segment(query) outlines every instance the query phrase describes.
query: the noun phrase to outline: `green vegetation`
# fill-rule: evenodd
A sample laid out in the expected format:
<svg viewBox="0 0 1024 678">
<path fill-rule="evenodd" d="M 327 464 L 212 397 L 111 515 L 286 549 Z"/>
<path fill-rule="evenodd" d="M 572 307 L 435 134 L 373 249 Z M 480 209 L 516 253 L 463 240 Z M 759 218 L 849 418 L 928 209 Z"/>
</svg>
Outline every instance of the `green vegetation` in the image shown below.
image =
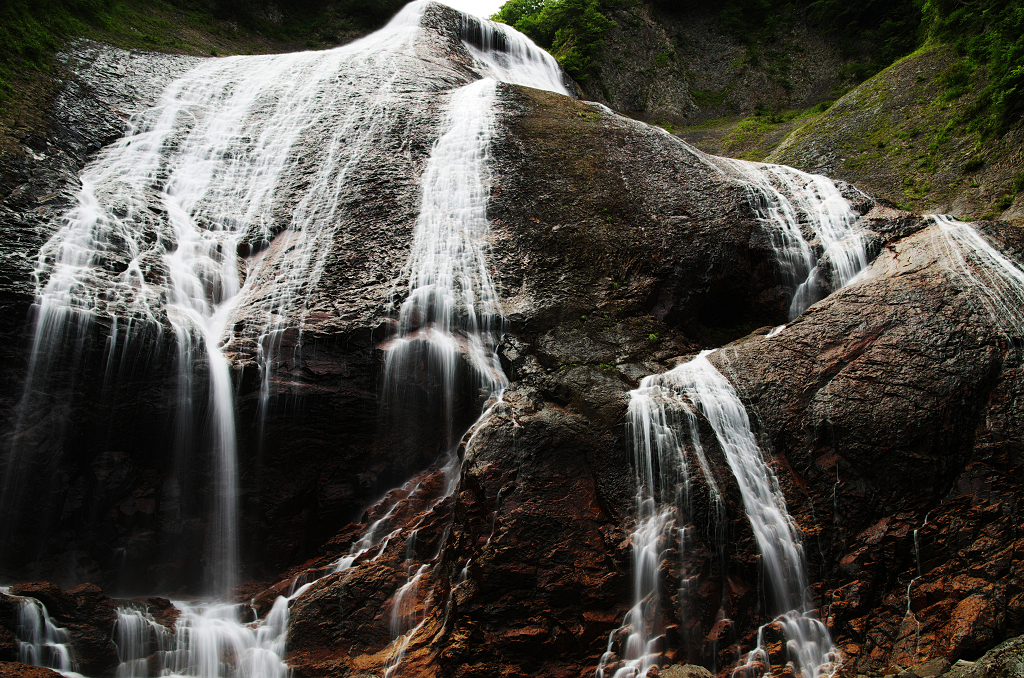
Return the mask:
<svg viewBox="0 0 1024 678">
<path fill-rule="evenodd" d="M 832 102 L 824 102 L 805 109 L 778 110 L 762 105 L 755 106 L 754 114 L 746 118 L 726 117 L 704 121 L 697 125 L 684 128 L 679 132 L 686 137 L 695 132 L 704 132 L 708 134 L 702 141 L 702 149 L 712 153 L 754 161 L 762 161 L 784 140 L 789 133 L 818 116 L 830 106 Z M 671 132 L 675 131 L 662 124 Z"/>
<path fill-rule="evenodd" d="M 931 35 L 936 39 L 952 44 L 965 59 L 942 74 L 948 97 L 958 97 L 965 91 L 973 73 L 983 67 L 986 71 L 986 80 L 968 114 L 967 121 L 985 135 L 998 134 L 1019 123 L 1024 115 L 1024 3 L 1019 0 L 977 0 L 965 3 L 958 0 L 928 0 L 923 10 L 931 25 Z"/>
<path fill-rule="evenodd" d="M 787 3 L 779 3 L 768 0 L 721 0 L 717 5 L 723 26 L 749 47 L 747 61 L 758 66 L 761 58 L 754 46 L 759 43 L 775 43 L 789 26 L 797 13 L 804 15 L 837 41 L 849 55 L 860 54 L 868 44 L 871 59 L 864 63 L 855 63 L 848 67 L 858 80 L 862 80 L 913 50 L 919 43 L 922 18 L 921 0 L 867 0 L 853 4 L 845 0 L 797 0 Z M 600 51 L 606 32 L 615 24 L 606 15 L 610 10 L 636 3 L 629 0 L 509 0 L 492 19 L 512 25 L 552 52 L 573 77 L 583 82 L 594 72 L 593 57 Z M 650 4 L 666 13 L 681 13 L 708 6 L 701 0 L 651 0 Z M 669 52 L 655 55 L 655 67 L 666 67 L 673 58 Z"/>
<path fill-rule="evenodd" d="M 606 16 L 605 12 L 619 3 L 615 0 L 510 0 L 491 18 L 512 26 L 552 53 L 569 75 L 577 81 L 585 84 L 592 75 L 596 75 L 595 58 L 603 47 L 605 34 L 616 24 Z"/>
</svg>

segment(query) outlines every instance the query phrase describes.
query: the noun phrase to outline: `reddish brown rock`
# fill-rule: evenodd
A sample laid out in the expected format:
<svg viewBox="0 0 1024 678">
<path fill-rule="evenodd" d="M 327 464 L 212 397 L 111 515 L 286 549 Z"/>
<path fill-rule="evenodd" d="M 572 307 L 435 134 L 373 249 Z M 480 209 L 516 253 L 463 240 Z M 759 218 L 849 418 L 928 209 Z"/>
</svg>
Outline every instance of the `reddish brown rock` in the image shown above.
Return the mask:
<svg viewBox="0 0 1024 678">
<path fill-rule="evenodd" d="M 0 678 L 60 678 L 61 674 L 53 670 L 46 668 L 26 665 L 16 662 L 0 661 Z"/>
</svg>

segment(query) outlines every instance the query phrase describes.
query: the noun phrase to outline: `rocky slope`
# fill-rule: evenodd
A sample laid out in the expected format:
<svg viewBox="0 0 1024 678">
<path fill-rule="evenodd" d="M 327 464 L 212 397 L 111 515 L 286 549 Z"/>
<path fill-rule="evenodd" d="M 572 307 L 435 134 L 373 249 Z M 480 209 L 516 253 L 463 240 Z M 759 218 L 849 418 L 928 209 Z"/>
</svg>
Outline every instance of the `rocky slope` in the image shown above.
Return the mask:
<svg viewBox="0 0 1024 678">
<path fill-rule="evenodd" d="M 611 11 L 608 16 L 618 24 L 609 31 L 594 69 L 600 75 L 587 84 L 586 97 L 599 101 L 626 115 L 672 128 L 698 124 L 713 119 L 751 116 L 756 108 L 778 110 L 807 108 L 828 99 L 832 93 L 853 84 L 842 71 L 857 56 L 842 53 L 835 42 L 797 16 L 773 40 L 755 39 L 742 40 L 724 26 L 716 7 L 697 4 L 679 13 L 660 12 L 643 3 L 632 7 Z"/>
<path fill-rule="evenodd" d="M 718 8 L 696 6 L 680 13 L 665 13 L 643 4 L 609 13 L 618 25 L 608 32 L 585 95 L 627 115 L 663 126 L 708 153 L 784 164 L 848 181 L 876 196 L 917 212 L 953 214 L 963 219 L 979 218 L 1018 221 L 1024 219 L 1020 201 L 1022 161 L 1019 153 L 1024 127 L 1015 125 L 1004 134 L 984 136 L 970 129 L 965 114 L 985 83 L 984 70 L 978 71 L 967 86 L 953 91 L 946 84 L 963 59 L 950 45 L 934 41 L 858 85 L 851 75 L 851 67 L 873 50 L 867 46 L 860 54 L 798 13 L 768 40 L 759 34 L 738 36 L 727 28 Z"/>
<path fill-rule="evenodd" d="M 396 654 L 395 609 L 405 610 L 404 676 L 590 676 L 633 602 L 629 537 L 634 525 L 635 470 L 624 423 L 630 392 L 645 375 L 664 371 L 702 348 L 723 347 L 710 358 L 738 389 L 803 536 L 815 597 L 850 673 L 883 675 L 936 658 L 977 660 L 987 649 L 1024 632 L 1020 537 L 1014 518 L 1021 493 L 1020 326 L 991 313 L 993 303 L 939 223 L 887 207 L 845 185 L 843 194 L 861 216 L 871 262 L 868 273 L 768 337 L 768 330 L 785 322 L 791 289 L 784 282 L 771 236 L 731 164 L 697 151 L 664 132 L 594 105 L 530 88 L 500 86 L 498 132 L 492 150 L 490 264 L 505 316 L 505 335 L 498 350 L 509 384 L 489 414 L 460 440 L 458 486 L 446 493 L 450 470 L 433 461 L 444 448 L 443 425 L 425 418 L 406 419 L 426 443 L 412 448 L 380 407 L 380 381 L 388 342 L 396 330 L 391 307 L 394 280 L 408 256 L 419 196 L 418 178 L 437 132 L 437 104 L 408 110 L 390 121 L 389 143 L 364 158 L 359 184 L 344 194 L 322 274 L 306 303 L 284 308 L 284 327 L 265 387 L 270 395 L 262 425 L 240 426 L 241 559 L 252 582 L 237 593 L 263 615 L 294 583 L 317 581 L 291 604 L 288 661 L 298 676 L 383 675 Z M 15 399 L 4 402 L 7 441 L 47 451 L 29 476 L 36 520 L 15 530 L 4 576 L 21 580 L 55 580 L 66 588 L 91 581 L 109 592 L 186 593 L 195 590 L 202 565 L 194 548 L 208 529 L 202 508 L 186 507 L 171 480 L 170 331 L 144 346 L 117 381 L 118 393 L 104 393 L 102 345 L 109 320 L 91 327 L 83 377 L 56 371 L 75 406 L 58 409 L 60 391 L 42 401 L 29 429 L 19 426 Z M 33 300 L 34 257 L 59 222 L 52 219 L 72 203 L 76 171 L 94 143 L 108 143 L 122 128 L 118 112 L 131 113 L 152 100 L 160 83 L 192 64 L 156 56 L 86 46 L 95 55 L 62 94 L 49 132 L 26 160 L 18 194 L 4 199 L 5 393 L 20 393 L 24 382 L 24 319 Z M 728 467 L 702 420 L 699 431 L 725 500 L 725 538 L 711 529 L 713 502 L 707 481 L 694 480 L 693 540 L 684 561 L 672 556 L 664 570 L 662 624 L 666 635 L 657 653 L 663 676 L 679 675 L 678 665 L 699 664 L 726 676 L 766 622 L 761 558 Z M 22 585 L 9 592 L 34 596 L 70 631 L 84 672 L 108 676 L 116 666 L 110 635 L 114 603 L 87 583 L 63 593 L 52 584 Z M 424 90 L 430 97 L 478 76 L 461 38 L 462 18 L 436 8 L 426 15 L 431 34 L 404 72 L 403 95 Z M 259 421 L 261 337 L 247 329 L 274 288 L 274 277 L 251 281 L 253 305 L 237 309 L 227 346 L 240 422 Z M 270 242 L 246 241 L 237 257 L 246 271 L 256 259 L 287 262 L 292 231 L 277 230 Z M 14 600 L 0 596 L 0 659 L 15 660 Z M 994 223 L 983 228 L 1019 266 L 1024 248 L 1016 230 Z M 454 410 L 463 429 L 477 418 L 480 393 L 461 384 Z M 679 616 L 685 572 L 698 572 L 698 601 Z M 774 666 L 784 667 L 782 638 L 770 626 L 766 646 Z M 292 201 L 311 171 L 298 170 L 280 200 Z M 323 152 L 319 138 L 306 139 L 301 157 Z M 335 571 L 344 554 L 359 554 L 351 568 Z M 140 601 L 156 614 L 167 602 Z M 157 230 L 165 226 L 162 212 L 149 217 Z M 369 536 L 374 548 L 359 553 L 360 541 Z"/>
<path fill-rule="evenodd" d="M 961 60 L 950 47 L 934 46 L 911 55 L 862 84 L 837 101 L 828 111 L 793 130 L 765 159 L 852 182 L 867 191 L 917 211 L 947 213 L 966 219 L 981 216 L 1019 222 L 1024 219 L 1024 191 L 1019 190 L 1024 162 L 1020 149 L 1024 136 L 1024 125 L 1018 125 L 995 138 L 983 138 L 959 119 L 972 101 L 977 84 L 952 98 L 943 85 L 944 75 Z"/>
</svg>

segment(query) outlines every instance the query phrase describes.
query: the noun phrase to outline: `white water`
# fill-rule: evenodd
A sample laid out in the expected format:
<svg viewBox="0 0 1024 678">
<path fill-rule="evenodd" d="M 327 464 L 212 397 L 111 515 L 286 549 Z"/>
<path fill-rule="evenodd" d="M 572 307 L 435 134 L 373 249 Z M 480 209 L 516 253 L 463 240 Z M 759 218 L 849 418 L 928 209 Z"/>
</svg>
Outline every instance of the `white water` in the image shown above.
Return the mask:
<svg viewBox="0 0 1024 678">
<path fill-rule="evenodd" d="M 1004 334 L 1018 342 L 1024 339 L 1024 270 L 993 247 L 971 224 L 959 221 L 947 215 L 931 215 L 941 235 L 936 244 L 947 266 L 967 281 L 971 288 L 977 292 L 982 303 L 996 325 Z"/>
<path fill-rule="evenodd" d="M 161 624 L 144 608 L 132 606 L 118 608 L 114 629 L 113 639 L 118 652 L 119 663 L 114 678 L 145 678 L 150 675 L 159 673 L 160 668 L 150 667 L 150 657 L 156 657 L 160 662 L 173 647 L 170 632 Z"/>
<path fill-rule="evenodd" d="M 646 377 L 638 390 L 631 392 L 630 421 L 635 430 L 634 447 L 641 480 L 649 473 L 646 459 L 657 459 L 660 465 L 664 454 L 680 449 L 678 428 L 684 421 L 690 430 L 694 448 L 701 449 L 693 410 L 699 411 L 709 423 L 740 489 L 745 510 L 760 550 L 774 623 L 780 623 L 787 642 L 787 654 L 799 676 L 810 678 L 835 673 L 836 652 L 829 635 L 807 595 L 807 568 L 798 530 L 789 515 L 778 482 L 759 449 L 746 412 L 735 390 L 707 359 L 707 352 L 665 373 Z M 654 657 L 642 645 L 653 640 L 651 632 L 645 631 L 624 652 L 625 665 L 614 674 L 614 678 L 644 677 Z M 626 627 L 643 628 L 636 620 L 644 617 L 640 613 L 655 587 L 645 582 L 658 571 L 649 568 L 635 574 L 637 605 L 627 616 Z M 734 671 L 734 675 L 758 675 L 769 672 L 768 657 L 762 646 L 759 635 L 758 645 Z M 640 544 L 652 544 L 643 521 L 633 539 Z M 642 518 L 648 510 L 640 504 L 637 514 Z M 640 497 L 648 492 L 641 481 Z M 688 415 L 674 418 L 673 411 Z M 652 447 L 659 451 L 651 455 Z"/>
<path fill-rule="evenodd" d="M 553 56 L 538 47 L 528 38 L 506 24 L 464 17 L 462 33 L 466 47 L 480 63 L 485 64 L 489 75 L 497 81 L 522 85 L 568 95 L 567 78 Z"/>
<path fill-rule="evenodd" d="M 18 662 L 29 665 L 50 668 L 70 678 L 81 678 L 80 674 L 75 672 L 75 663 L 72 657 L 70 647 L 70 636 L 67 631 L 53 623 L 46 607 L 42 602 L 33 598 L 17 596 L 10 593 L 8 587 L 0 587 L 0 593 L 11 596 L 20 600 L 17 624 L 15 628 L 15 643 L 18 654 Z"/>
<path fill-rule="evenodd" d="M 689 517 L 690 479 L 682 444 L 676 435 L 680 422 L 675 413 L 680 410 L 692 416 L 685 403 L 679 402 L 666 405 L 663 400 L 670 396 L 647 377 L 636 391 L 631 392 L 628 419 L 631 432 L 637 487 L 635 515 L 637 526 L 631 536 L 634 605 L 627 614 L 621 626 L 609 634 L 607 647 L 596 671 L 596 678 L 645 678 L 650 668 L 656 663 L 663 630 L 659 621 L 661 611 L 660 570 L 673 545 L 677 521 L 685 521 Z M 717 493 L 713 478 L 708 476 L 716 497 Z M 678 545 L 681 552 L 686 546 L 680 537 Z M 678 531 L 681 538 L 685 527 L 678 527 Z"/>
<path fill-rule="evenodd" d="M 823 176 L 810 174 L 785 166 L 753 163 L 717 157 L 715 161 L 744 182 L 748 198 L 758 218 L 768 231 L 786 282 L 795 289 L 788 315 L 793 319 L 822 297 L 822 290 L 834 291 L 850 283 L 868 265 L 864 239 L 858 223 L 859 217 L 831 180 Z M 801 225 L 809 227 L 815 238 L 808 242 Z"/>
<path fill-rule="evenodd" d="M 401 284 L 408 284 L 408 293 L 398 309 L 398 333 L 388 346 L 384 372 L 386 405 L 396 414 L 417 399 L 408 392 L 422 382 L 436 382 L 431 398 L 441 406 L 434 412 L 446 426 L 447 449 L 442 461 L 446 482 L 435 506 L 455 491 L 462 471 L 457 447 L 465 432 L 453 430 L 455 395 L 460 389 L 475 392 L 481 414 L 470 430 L 467 446 L 500 401 L 508 381 L 495 352 L 501 331 L 501 304 L 490 275 L 487 206 L 490 195 L 490 147 L 495 128 L 496 79 L 567 94 L 557 62 L 520 34 L 504 25 L 468 20 L 463 23 L 463 35 L 479 44 L 465 44 L 482 68 L 492 76 L 460 88 L 453 94 L 442 126 L 444 131 L 433 148 L 422 178 L 423 196 L 409 258 L 392 294 L 393 304 Z M 411 559 L 407 563 L 407 581 L 392 598 L 391 627 L 394 643 L 385 674 L 386 678 L 396 675 L 412 638 L 426 621 L 430 606 L 430 596 L 420 601 L 420 582 L 432 572 L 429 562 L 416 567 Z M 338 565 L 349 567 L 370 545 L 360 543 Z M 376 522 L 368 533 L 376 532 Z"/>
<path fill-rule="evenodd" d="M 423 369 L 437 381 L 435 397 L 442 401 L 438 414 L 448 426 L 446 440 L 452 443 L 455 394 L 460 373 L 468 369 L 474 388 L 485 400 L 502 389 L 507 382 L 494 351 L 499 337 L 500 303 L 488 271 L 486 238 L 490 228 L 485 210 L 489 194 L 489 146 L 494 126 L 495 80 L 483 79 L 455 91 L 444 123 L 445 131 L 433 149 L 422 179 L 423 196 L 410 255 L 401 279 L 408 281 L 408 294 L 398 312 L 398 334 L 388 348 L 385 366 L 385 394 L 390 405 L 397 407 L 412 400 L 404 391 L 421 380 L 418 373 Z"/>
<path fill-rule="evenodd" d="M 155 108 L 140 115 L 125 138 L 108 149 L 85 171 L 79 203 L 40 254 L 32 369 L 26 389 L 46 378 L 46 362 L 70 344 L 79 352 L 95 318 L 110 318 L 107 352 L 108 375 L 115 375 L 136 331 L 160 332 L 164 318 L 173 330 L 178 369 L 177 472 L 183 477 L 198 458 L 212 458 L 213 516 L 204 547 L 207 587 L 218 594 L 229 590 L 238 575 L 236 427 L 230 367 L 221 349 L 236 331 L 255 338 L 263 381 L 262 412 L 270 396 L 269 375 L 276 362 L 295 362 L 296 355 L 278 355 L 284 329 L 302 325 L 310 296 L 335 245 L 339 211 L 368 150 L 393 142 L 404 124 L 402 105 L 427 107 L 408 93 L 423 90 L 445 98 L 437 83 L 418 83 L 406 74 L 419 57 L 420 22 L 428 3 L 414 1 L 382 30 L 351 45 L 327 52 L 210 60 L 170 86 Z M 494 353 L 501 329 L 501 309 L 488 270 L 489 147 L 494 125 L 495 79 L 483 79 L 454 91 L 446 104 L 439 137 L 422 176 L 422 202 L 410 256 L 401 280 L 408 283 L 408 293 L 398 310 L 398 332 L 388 352 L 385 393 L 399 399 L 405 364 L 423 354 L 444 398 L 450 398 L 462 373 L 470 374 L 487 419 L 507 382 Z M 144 610 L 120 609 L 116 629 L 121 678 L 162 675 L 278 678 L 287 674 L 284 657 L 289 601 L 302 594 L 309 584 L 278 600 L 265 621 L 242 621 L 249 613 L 229 604 L 182 604 L 173 639 Z M 477 46 L 469 46 L 478 69 L 497 78 L 566 93 L 561 72 L 553 58 L 507 27 L 476 21 Z M 426 611 L 430 603 L 417 603 L 418 585 L 431 566 L 422 564 L 394 598 L 396 650 L 387 672 L 393 674 L 416 627 L 408 610 Z M 307 186 L 282 224 L 277 197 L 308 154 L 316 158 Z M 449 431 L 451 447 L 443 461 L 446 496 L 456 488 L 461 463 L 455 450 L 461 431 Z M 379 556 L 390 537 L 377 544 L 376 523 L 337 567 L 344 570 L 375 545 Z M 245 255 L 280 243 L 287 256 L 254 255 L 241 276 L 236 251 Z M 240 306 L 259 310 L 240 330 L 232 313 Z M 123 271 L 106 259 L 128 252 Z M 450 427 L 451 401 L 440 410 Z"/>
<path fill-rule="evenodd" d="M 289 671 L 282 659 L 285 648 L 288 599 L 281 597 L 264 620 L 256 621 L 253 613 L 238 606 L 219 604 L 196 605 L 182 602 L 174 603 L 180 610 L 173 634 L 155 620 L 147 611 L 134 607 L 119 608 L 114 638 L 121 664 L 117 667 L 116 678 L 145 678 L 152 675 L 197 678 L 287 678 Z M 242 614 L 253 619 L 248 624 L 240 621 Z"/>
</svg>

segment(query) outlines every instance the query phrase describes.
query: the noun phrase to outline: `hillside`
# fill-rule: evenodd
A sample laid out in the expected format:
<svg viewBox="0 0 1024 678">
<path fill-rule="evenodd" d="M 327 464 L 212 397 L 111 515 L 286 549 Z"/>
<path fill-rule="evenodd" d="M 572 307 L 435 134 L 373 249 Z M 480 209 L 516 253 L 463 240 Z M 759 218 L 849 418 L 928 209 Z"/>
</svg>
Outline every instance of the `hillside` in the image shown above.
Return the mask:
<svg viewBox="0 0 1024 678">
<path fill-rule="evenodd" d="M 858 9 L 823 0 L 778 6 L 746 0 L 680 3 L 625 3 L 602 0 L 529 3 L 511 0 L 498 15 L 549 47 L 581 82 L 587 96 L 634 118 L 661 125 L 709 154 L 780 163 L 845 180 L 911 211 L 951 213 L 961 218 L 1022 220 L 1024 209 L 1017 195 L 1024 192 L 1024 160 L 1019 152 L 1024 135 L 1021 114 L 1024 97 L 1024 46 L 1021 39 L 1024 10 L 1020 2 L 992 0 L 968 5 L 941 2 L 866 4 Z M 608 19 L 598 37 L 591 29 L 585 59 L 579 60 L 580 31 L 567 14 L 550 8 L 582 5 Z M 511 8 L 534 7 L 520 19 Z"/>
</svg>

